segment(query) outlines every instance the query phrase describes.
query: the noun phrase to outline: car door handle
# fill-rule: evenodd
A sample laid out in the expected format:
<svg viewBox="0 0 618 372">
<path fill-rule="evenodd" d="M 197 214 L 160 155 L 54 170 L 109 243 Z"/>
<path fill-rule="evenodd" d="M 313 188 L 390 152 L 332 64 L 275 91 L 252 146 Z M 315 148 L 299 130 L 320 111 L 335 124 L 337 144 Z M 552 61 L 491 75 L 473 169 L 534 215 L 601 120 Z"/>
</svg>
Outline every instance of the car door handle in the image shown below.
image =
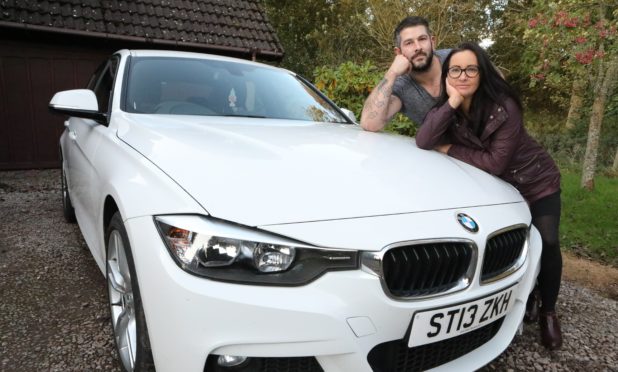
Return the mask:
<svg viewBox="0 0 618 372">
<path fill-rule="evenodd" d="M 73 140 L 75 140 L 77 136 L 75 131 L 70 129 L 70 125 L 69 120 L 67 120 L 64 122 L 64 126 L 67 128 L 69 137 Z"/>
</svg>

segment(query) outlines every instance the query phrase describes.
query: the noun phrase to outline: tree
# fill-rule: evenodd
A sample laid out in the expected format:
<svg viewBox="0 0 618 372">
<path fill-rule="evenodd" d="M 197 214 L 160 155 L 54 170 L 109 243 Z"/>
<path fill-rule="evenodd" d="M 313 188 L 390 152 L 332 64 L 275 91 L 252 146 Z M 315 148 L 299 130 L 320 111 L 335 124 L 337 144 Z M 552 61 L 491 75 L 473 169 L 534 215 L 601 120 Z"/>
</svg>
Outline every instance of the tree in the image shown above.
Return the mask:
<svg viewBox="0 0 618 372">
<path fill-rule="evenodd" d="M 334 66 L 349 60 L 356 61 L 360 60 L 364 54 L 366 39 L 366 12 L 367 5 L 365 0 L 308 0 L 298 1 L 264 0 L 263 3 L 268 17 L 285 49 L 285 54 L 282 66 L 310 78 L 315 67 L 325 65 Z"/>
<path fill-rule="evenodd" d="M 611 90 L 618 74 L 618 55 L 616 55 L 607 64 L 606 70 L 603 65 L 599 69 L 599 75 L 597 79 L 597 86 L 595 90 L 599 92 L 595 96 L 590 120 L 586 150 L 584 158 L 581 183 L 581 187 L 590 190 L 594 190 L 594 178 L 597 161 L 600 136 L 602 123 L 608 94 Z"/>
<path fill-rule="evenodd" d="M 387 66 L 393 60 L 394 36 L 394 30 L 396 26 L 406 15 L 419 15 L 428 19 L 438 48 L 451 48 L 463 41 L 475 41 L 479 42 L 488 35 L 491 24 L 488 11 L 498 3 L 490 0 L 461 1 L 451 0 L 418 0 L 414 1 L 396 0 L 369 0 L 367 9 L 368 19 L 367 31 L 374 45 L 378 46 L 378 53 L 373 55 L 375 63 L 380 66 Z"/>
<path fill-rule="evenodd" d="M 527 27 L 527 23 L 525 20 L 529 18 L 529 9 L 531 0 L 507 0 L 503 2 L 495 1 L 499 5 L 492 13 L 492 30 L 491 38 L 493 43 L 487 50 L 489 54 L 492 58 L 492 62 L 498 67 L 510 84 L 514 86 L 521 95 L 527 100 L 523 93 L 528 86 L 529 82 L 529 71 L 523 68 L 523 51 L 525 47 L 523 40 L 523 36 Z"/>
<path fill-rule="evenodd" d="M 314 68 L 320 66 L 334 67 L 348 61 L 360 64 L 369 61 L 384 69 L 393 59 L 393 31 L 398 22 L 408 15 L 420 15 L 428 18 L 440 47 L 452 47 L 465 40 L 479 41 L 487 35 L 490 23 L 488 10 L 500 1 L 486 0 L 478 0 L 462 2 L 454 0 L 308 0 L 298 1 L 265 0 L 263 2 L 269 19 L 276 30 L 285 50 L 283 66 L 306 76 L 310 76 Z"/>
<path fill-rule="evenodd" d="M 591 94 L 593 104 L 588 131 L 588 138 L 585 155 L 583 161 L 581 186 L 591 191 L 594 187 L 594 176 L 596 169 L 601 125 L 604 117 L 605 105 L 612 90 L 616 76 L 616 60 L 618 56 L 617 23 L 618 9 L 611 9 L 614 13 L 609 13 L 606 4 L 601 0 L 535 0 L 532 7 L 534 16 L 529 19 L 524 38 L 528 46 L 526 52 L 532 70 L 531 77 L 531 85 L 543 85 L 566 95 L 571 89 L 580 87 L 573 84 L 587 84 L 594 89 Z M 577 104 L 578 100 L 570 102 Z"/>
<path fill-rule="evenodd" d="M 578 78 L 573 80 L 569 109 L 565 125 L 566 130 L 571 130 L 575 128 L 576 124 L 581 118 L 581 111 L 583 107 L 584 103 L 584 96 L 586 91 L 587 85 L 587 80 Z"/>
</svg>

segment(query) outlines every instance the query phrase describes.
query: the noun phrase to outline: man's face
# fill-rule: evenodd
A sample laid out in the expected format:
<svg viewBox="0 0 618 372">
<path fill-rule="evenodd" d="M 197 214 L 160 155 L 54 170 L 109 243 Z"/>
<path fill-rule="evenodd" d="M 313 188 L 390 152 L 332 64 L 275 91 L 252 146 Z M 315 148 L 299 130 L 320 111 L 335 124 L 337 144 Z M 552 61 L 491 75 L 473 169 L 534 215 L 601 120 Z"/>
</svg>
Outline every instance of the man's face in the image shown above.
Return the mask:
<svg viewBox="0 0 618 372">
<path fill-rule="evenodd" d="M 397 54 L 401 54 L 409 60 L 412 66 L 412 70 L 418 72 L 427 71 L 431 65 L 433 58 L 434 42 L 434 38 L 430 36 L 425 26 L 420 25 L 403 29 L 400 33 L 401 42 L 399 47 L 394 49 Z"/>
</svg>

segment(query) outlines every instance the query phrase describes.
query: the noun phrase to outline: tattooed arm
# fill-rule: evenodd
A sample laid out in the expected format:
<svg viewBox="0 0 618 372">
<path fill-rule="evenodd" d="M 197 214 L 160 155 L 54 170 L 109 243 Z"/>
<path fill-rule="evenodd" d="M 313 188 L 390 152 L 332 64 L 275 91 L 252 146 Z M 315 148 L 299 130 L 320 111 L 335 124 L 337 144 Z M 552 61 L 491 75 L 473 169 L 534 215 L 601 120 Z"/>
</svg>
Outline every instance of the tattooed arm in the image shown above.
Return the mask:
<svg viewBox="0 0 618 372">
<path fill-rule="evenodd" d="M 392 95 L 392 88 L 397 77 L 409 71 L 410 67 L 409 61 L 401 55 L 397 55 L 388 71 L 378 85 L 373 90 L 365 102 L 361 115 L 361 125 L 363 129 L 370 131 L 378 131 L 384 128 L 388 122 L 401 108 L 402 103 L 398 97 Z"/>
</svg>

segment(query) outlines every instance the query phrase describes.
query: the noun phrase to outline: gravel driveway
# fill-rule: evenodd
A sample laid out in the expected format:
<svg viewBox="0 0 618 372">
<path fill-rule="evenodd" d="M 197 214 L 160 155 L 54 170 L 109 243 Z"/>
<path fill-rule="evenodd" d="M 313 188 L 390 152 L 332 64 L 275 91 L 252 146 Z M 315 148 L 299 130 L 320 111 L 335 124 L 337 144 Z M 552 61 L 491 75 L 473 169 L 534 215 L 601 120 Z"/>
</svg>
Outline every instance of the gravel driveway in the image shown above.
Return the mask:
<svg viewBox="0 0 618 372">
<path fill-rule="evenodd" d="M 118 370 L 109 321 L 105 281 L 86 247 L 77 225 L 67 224 L 62 217 L 59 170 L 0 172 L 0 218 L 3 222 L 0 227 L 0 286 L 2 301 L 0 307 L 0 371 L 88 371 L 95 370 L 114 371 Z M 587 289 L 564 281 L 558 307 L 562 321 L 565 343 L 561 351 L 549 352 L 537 343 L 538 326 L 529 324 L 507 350 L 482 371 L 618 371 L 618 302 L 600 296 Z"/>
</svg>

